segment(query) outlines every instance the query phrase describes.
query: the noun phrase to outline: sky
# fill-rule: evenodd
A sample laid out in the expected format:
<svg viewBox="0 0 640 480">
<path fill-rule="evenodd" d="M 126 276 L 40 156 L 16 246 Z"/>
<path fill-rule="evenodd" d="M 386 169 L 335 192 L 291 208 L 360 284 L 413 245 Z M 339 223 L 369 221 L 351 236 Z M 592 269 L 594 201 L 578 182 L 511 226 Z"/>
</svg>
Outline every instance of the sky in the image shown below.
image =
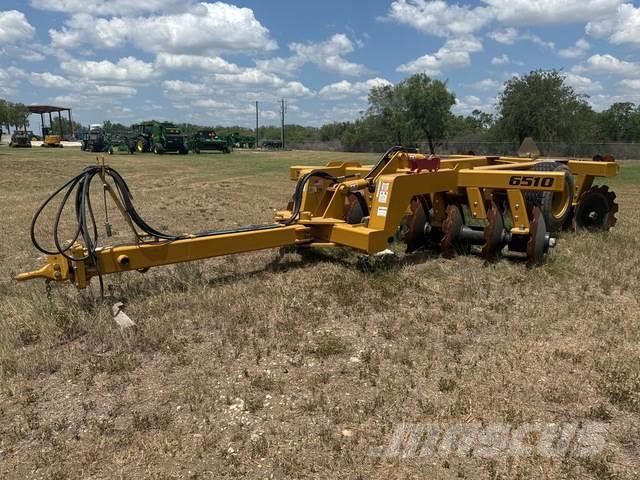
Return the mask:
<svg viewBox="0 0 640 480">
<path fill-rule="evenodd" d="M 594 109 L 601 110 L 618 101 L 640 102 L 640 2 L 620 0 L 483 0 L 462 2 L 415 0 L 306 1 L 296 0 L 201 2 L 193 0 L 0 0 L 0 98 L 28 104 L 44 103 L 73 108 L 74 120 L 87 124 L 110 120 L 127 124 L 150 119 L 213 125 L 255 126 L 255 101 L 260 101 L 260 124 L 278 124 L 281 98 L 287 99 L 286 122 L 312 126 L 355 119 L 367 108 L 367 93 L 371 87 L 396 83 L 420 71 L 445 82 L 456 95 L 455 113 L 465 115 L 476 109 L 492 113 L 506 79 L 537 69 L 561 69 L 577 92 L 588 95 Z"/>
</svg>

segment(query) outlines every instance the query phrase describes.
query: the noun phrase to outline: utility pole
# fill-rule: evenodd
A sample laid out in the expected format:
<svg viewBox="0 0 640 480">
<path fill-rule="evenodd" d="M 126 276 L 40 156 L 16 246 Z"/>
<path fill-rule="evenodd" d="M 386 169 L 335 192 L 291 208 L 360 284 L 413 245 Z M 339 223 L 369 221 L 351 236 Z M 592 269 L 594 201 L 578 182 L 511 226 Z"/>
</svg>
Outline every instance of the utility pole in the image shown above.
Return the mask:
<svg viewBox="0 0 640 480">
<path fill-rule="evenodd" d="M 259 102 L 257 101 L 255 102 L 256 112 L 256 123 L 255 142 L 255 146 L 256 150 L 258 148 L 259 136 Z"/>
<path fill-rule="evenodd" d="M 285 100 L 286 99 L 282 98 L 281 103 L 281 148 L 284 149 L 285 147 L 285 111 L 286 105 Z"/>
</svg>

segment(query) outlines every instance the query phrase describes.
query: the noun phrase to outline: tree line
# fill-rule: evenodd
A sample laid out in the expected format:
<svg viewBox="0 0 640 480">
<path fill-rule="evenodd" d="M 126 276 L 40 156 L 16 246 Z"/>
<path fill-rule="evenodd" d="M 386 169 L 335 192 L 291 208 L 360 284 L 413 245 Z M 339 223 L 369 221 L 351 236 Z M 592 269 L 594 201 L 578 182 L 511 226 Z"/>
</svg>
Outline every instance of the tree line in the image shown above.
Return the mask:
<svg viewBox="0 0 640 480">
<path fill-rule="evenodd" d="M 349 151 L 369 151 L 371 144 L 415 146 L 425 143 L 433 153 L 440 142 L 520 142 L 529 135 L 539 142 L 590 143 L 629 143 L 640 142 L 640 107 L 630 102 L 618 102 L 601 112 L 595 112 L 588 102 L 588 96 L 577 92 L 568 84 L 565 73 L 555 70 L 535 70 L 526 75 L 514 77 L 505 82 L 493 113 L 476 110 L 467 115 L 457 115 L 451 112 L 457 98 L 444 81 L 431 78 L 425 74 L 415 74 L 397 84 L 374 87 L 368 92 L 368 108 L 354 121 L 329 123 L 318 128 L 289 124 L 285 128 L 287 145 L 315 142 L 332 142 Z M 0 123 L 8 127 L 21 128 L 28 124 L 28 108 L 22 104 L 0 100 Z M 255 130 L 238 126 L 222 126 L 208 127 L 182 122 L 179 126 L 186 135 L 205 128 L 214 128 L 220 136 L 236 132 L 248 136 L 255 136 Z M 276 126 L 261 126 L 258 133 L 261 140 L 280 138 L 280 128 Z M 127 131 L 130 127 L 122 124 L 105 121 L 105 129 L 113 131 Z M 79 132 L 82 127 L 74 121 L 74 131 Z"/>
<path fill-rule="evenodd" d="M 640 107 L 630 102 L 615 103 L 602 112 L 595 112 L 587 101 L 589 96 L 577 93 L 567 82 L 566 77 L 561 71 L 535 70 L 526 75 L 514 77 L 507 81 L 498 99 L 494 114 L 476 110 L 465 116 L 452 114 L 451 109 L 455 103 L 455 94 L 448 89 L 446 83 L 423 74 L 416 74 L 397 84 L 373 88 L 368 94 L 368 109 L 360 118 L 352 122 L 341 122 L 325 125 L 320 128 L 321 140 L 326 141 L 339 139 L 346 150 L 364 150 L 371 143 L 414 145 L 426 143 L 433 152 L 440 141 L 519 142 L 529 136 L 540 142 L 591 143 L 640 142 Z"/>
<path fill-rule="evenodd" d="M 14 130 L 19 129 L 27 129 L 29 112 L 27 106 L 21 103 L 14 103 L 0 98 L 0 129 L 4 128 L 10 133 L 12 126 Z"/>
</svg>

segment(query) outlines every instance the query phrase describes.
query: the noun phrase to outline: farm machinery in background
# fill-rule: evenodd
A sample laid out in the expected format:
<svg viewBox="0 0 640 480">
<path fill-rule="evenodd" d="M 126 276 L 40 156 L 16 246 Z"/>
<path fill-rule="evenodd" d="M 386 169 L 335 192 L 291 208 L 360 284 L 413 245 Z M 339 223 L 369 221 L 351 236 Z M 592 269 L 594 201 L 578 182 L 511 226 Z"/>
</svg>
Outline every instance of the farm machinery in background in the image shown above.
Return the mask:
<svg viewBox="0 0 640 480">
<path fill-rule="evenodd" d="M 261 142 L 261 147 L 264 149 L 273 150 L 278 149 L 282 149 L 283 145 L 281 140 L 272 140 L 266 139 Z"/>
<path fill-rule="evenodd" d="M 185 137 L 177 126 L 168 122 L 143 122 L 132 126 L 136 134 L 135 142 L 136 150 L 139 153 L 152 152 L 156 154 L 162 154 L 172 152 L 176 152 L 180 154 L 188 154 L 188 149 L 185 141 Z"/>
<path fill-rule="evenodd" d="M 476 251 L 489 263 L 498 260 L 502 254 L 521 257 L 531 266 L 542 263 L 548 250 L 556 244 L 555 233 L 565 228 L 581 230 L 608 230 L 615 224 L 618 207 L 613 193 L 605 186 L 595 186 L 596 178 L 617 176 L 618 164 L 606 156 L 603 161 L 549 160 L 531 158 L 463 155 L 440 158 L 393 146 L 373 166 L 352 162 L 332 162 L 324 166 L 291 166 L 290 176 L 296 183 L 289 205 L 275 214 L 274 223 L 188 234 L 174 234 L 159 231 L 145 222 L 135 208 L 129 188 L 119 173 L 111 167 L 100 165 L 90 166 L 51 195 L 36 212 L 31 227 L 31 238 L 37 249 L 48 255 L 46 264 L 38 270 L 17 275 L 17 280 L 40 278 L 57 282 L 70 282 L 79 288 L 86 288 L 91 278 L 97 277 L 102 290 L 104 275 L 132 271 L 144 272 L 152 267 L 278 247 L 294 248 L 302 252 L 312 249 L 346 247 L 370 255 L 384 252 L 399 239 L 405 243 L 407 254 L 422 249 L 435 249 L 447 258 Z M 99 245 L 98 223 L 91 209 L 90 193 L 91 181 L 97 176 L 106 201 L 108 194 L 131 228 L 134 240 L 131 244 Z M 42 246 L 36 235 L 39 215 L 59 195 L 63 196 L 62 205 L 58 208 L 53 230 L 55 248 Z M 75 199 L 75 238 L 64 243 L 58 228 L 65 203 L 72 195 Z"/>
<path fill-rule="evenodd" d="M 188 150 L 198 154 L 204 151 L 220 151 L 227 154 L 233 152 L 234 142 L 231 135 L 223 136 L 218 136 L 215 130 L 199 130 L 188 137 L 187 144 Z"/>
<path fill-rule="evenodd" d="M 108 147 L 107 133 L 103 130 L 102 125 L 96 124 L 89 125 L 88 131 L 81 136 L 81 150 L 91 152 L 106 152 Z"/>
<path fill-rule="evenodd" d="M 12 134 L 10 140 L 9 147 L 16 148 L 31 148 L 32 144 L 33 132 L 25 130 L 15 130 Z"/>
<path fill-rule="evenodd" d="M 238 132 L 233 132 L 230 136 L 235 148 L 253 149 L 255 146 L 255 137 L 251 136 L 243 135 Z"/>
<path fill-rule="evenodd" d="M 47 105 L 31 105 L 27 107 L 30 114 L 40 114 L 42 137 L 42 147 L 55 148 L 63 148 L 62 142 L 65 138 L 65 122 L 67 122 L 67 127 L 69 130 L 69 138 L 74 138 L 73 125 L 71 117 L 71 110 L 70 108 Z M 57 132 L 54 126 L 54 120 L 51 113 L 58 113 Z M 68 116 L 68 120 L 62 118 L 62 112 L 67 112 Z M 48 126 L 45 121 L 45 114 L 48 114 Z"/>
<path fill-rule="evenodd" d="M 129 133 L 110 133 L 105 131 L 102 125 L 97 124 L 93 124 L 85 134 L 84 132 L 81 142 L 81 150 L 91 152 L 103 152 L 111 155 L 117 152 L 132 154 L 136 151 L 136 147 L 135 138 Z"/>
</svg>

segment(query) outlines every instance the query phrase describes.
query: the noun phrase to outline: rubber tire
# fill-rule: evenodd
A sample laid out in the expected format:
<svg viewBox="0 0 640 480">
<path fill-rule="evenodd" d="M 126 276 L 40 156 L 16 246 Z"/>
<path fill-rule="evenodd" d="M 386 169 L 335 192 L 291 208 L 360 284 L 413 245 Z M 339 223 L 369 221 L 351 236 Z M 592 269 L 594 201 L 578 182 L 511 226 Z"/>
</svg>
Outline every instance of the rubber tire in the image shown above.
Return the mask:
<svg viewBox="0 0 640 480">
<path fill-rule="evenodd" d="M 573 211 L 572 205 L 575 191 L 575 179 L 571 173 L 567 165 L 557 162 L 545 162 L 536 163 L 530 170 L 541 172 L 565 172 L 565 187 L 569 193 L 568 205 L 561 217 L 556 217 L 553 212 L 553 204 L 554 196 L 560 194 L 560 192 L 541 191 L 523 191 L 523 195 L 526 203 L 532 207 L 537 205 L 540 209 L 545 221 L 547 231 L 553 233 L 561 231 L 568 224 Z"/>
</svg>

